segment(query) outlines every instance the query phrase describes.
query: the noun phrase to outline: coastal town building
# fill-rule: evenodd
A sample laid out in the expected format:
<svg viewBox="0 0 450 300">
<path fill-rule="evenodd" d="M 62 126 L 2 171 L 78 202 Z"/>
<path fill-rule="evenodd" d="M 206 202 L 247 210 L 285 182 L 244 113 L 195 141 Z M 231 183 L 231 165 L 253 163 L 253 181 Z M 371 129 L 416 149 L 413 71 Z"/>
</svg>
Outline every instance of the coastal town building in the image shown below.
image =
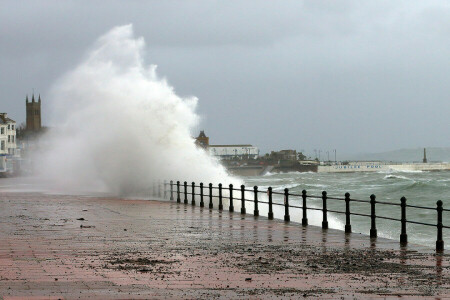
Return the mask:
<svg viewBox="0 0 450 300">
<path fill-rule="evenodd" d="M 7 113 L 0 113 L 0 172 L 6 172 L 12 168 L 11 164 L 9 164 L 9 160 L 16 154 L 16 123 L 13 119 L 8 118 Z"/>
<path fill-rule="evenodd" d="M 244 144 L 240 145 L 210 145 L 208 148 L 210 155 L 218 157 L 222 159 L 257 159 L 259 156 L 259 149 L 249 144 Z"/>
<path fill-rule="evenodd" d="M 209 137 L 207 137 L 203 129 L 195 140 L 196 145 L 200 147 L 205 149 L 210 155 L 218 157 L 225 160 L 238 159 L 257 159 L 259 156 L 259 149 L 249 144 L 223 145 L 209 145 Z"/>
</svg>

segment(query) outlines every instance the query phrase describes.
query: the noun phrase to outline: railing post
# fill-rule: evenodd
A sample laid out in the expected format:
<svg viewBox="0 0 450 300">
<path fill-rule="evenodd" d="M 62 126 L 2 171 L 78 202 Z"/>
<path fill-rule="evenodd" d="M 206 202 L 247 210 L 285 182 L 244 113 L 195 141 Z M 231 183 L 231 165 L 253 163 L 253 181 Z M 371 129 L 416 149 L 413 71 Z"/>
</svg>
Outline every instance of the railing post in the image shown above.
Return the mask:
<svg viewBox="0 0 450 300">
<path fill-rule="evenodd" d="M 241 214 L 246 214 L 245 201 L 245 185 L 241 185 Z"/>
<path fill-rule="evenodd" d="M 161 198 L 161 182 L 162 181 L 158 180 L 158 198 Z"/>
<path fill-rule="evenodd" d="M 327 192 L 325 191 L 322 192 L 323 208 L 323 217 L 322 228 L 324 229 L 328 229 L 327 212 Z"/>
<path fill-rule="evenodd" d="M 212 193 L 213 195 L 212 188 L 212 183 L 209 183 L 209 209 L 213 209 L 213 199 L 212 201 L 213 196 Z"/>
<path fill-rule="evenodd" d="M 350 193 L 346 192 L 348 193 L 345 193 L 345 204 L 346 208 L 345 213 L 346 217 L 345 232 L 346 233 L 352 233 L 351 222 L 350 216 L 351 218 L 350 205 Z"/>
<path fill-rule="evenodd" d="M 177 181 L 177 202 L 180 203 L 181 203 L 180 190 L 180 181 Z"/>
<path fill-rule="evenodd" d="M 223 210 L 222 194 L 222 185 L 220 182 L 218 186 L 219 188 L 219 210 Z"/>
<path fill-rule="evenodd" d="M 269 206 L 268 219 L 272 220 L 274 217 L 273 213 L 273 209 L 272 204 L 273 206 L 272 200 L 273 202 L 272 197 L 272 187 L 269 187 L 268 190 L 268 198 Z"/>
<path fill-rule="evenodd" d="M 184 181 L 184 204 L 188 204 L 187 193 L 187 183 L 188 182 Z"/>
<path fill-rule="evenodd" d="M 164 180 L 163 185 L 163 198 L 166 199 L 167 199 L 167 182 L 168 181 Z"/>
<path fill-rule="evenodd" d="M 407 244 L 406 222 L 406 199 L 407 198 L 403 197 L 401 199 L 401 226 L 400 243 L 403 244 Z"/>
<path fill-rule="evenodd" d="M 442 219 L 443 203 L 441 200 L 438 200 L 437 203 L 437 236 L 436 247 L 436 251 L 440 252 L 444 250 L 444 244 L 442 231 L 443 227 Z"/>
<path fill-rule="evenodd" d="M 371 225 L 370 234 L 370 238 L 375 238 L 377 237 L 376 220 L 375 206 L 376 202 L 376 197 L 373 193 L 370 197 L 371 211 Z"/>
<path fill-rule="evenodd" d="M 192 182 L 192 198 L 191 203 L 194 207 L 195 205 L 195 182 Z"/>
<path fill-rule="evenodd" d="M 174 200 L 173 195 L 173 180 L 171 180 L 170 183 L 170 200 Z"/>
<path fill-rule="evenodd" d="M 284 198 L 285 212 L 284 219 L 287 223 L 288 222 L 290 221 L 289 208 L 289 192 L 288 188 L 285 188 L 284 193 Z"/>
<path fill-rule="evenodd" d="M 229 209 L 230 212 L 234 212 L 233 197 L 233 184 L 229 184 L 229 195 L 230 193 L 229 200 L 230 200 Z"/>
<path fill-rule="evenodd" d="M 303 226 L 307 226 L 308 225 L 307 212 L 307 200 L 306 202 L 307 196 L 307 192 L 306 190 L 302 190 L 302 214 L 303 212 L 302 220 L 302 224 Z"/>
<path fill-rule="evenodd" d="M 200 186 L 200 207 L 204 207 L 204 195 L 203 188 L 203 184 L 201 181 Z"/>
<path fill-rule="evenodd" d="M 258 201 L 258 187 L 256 186 L 254 186 L 254 216 L 259 216 Z"/>
</svg>

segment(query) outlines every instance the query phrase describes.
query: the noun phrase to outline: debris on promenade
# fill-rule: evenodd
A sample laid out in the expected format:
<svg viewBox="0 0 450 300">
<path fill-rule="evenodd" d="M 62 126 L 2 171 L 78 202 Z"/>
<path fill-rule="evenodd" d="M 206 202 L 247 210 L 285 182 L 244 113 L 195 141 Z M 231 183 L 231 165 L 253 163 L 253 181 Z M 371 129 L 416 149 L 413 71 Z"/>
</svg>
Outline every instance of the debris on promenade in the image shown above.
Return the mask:
<svg viewBox="0 0 450 300">
<path fill-rule="evenodd" d="M 281 298 L 316 297 L 323 298 L 400 297 L 450 298 L 450 270 L 448 253 L 436 254 L 432 248 L 410 245 L 401 249 L 396 241 L 379 238 L 373 241 L 360 234 L 348 234 L 335 230 L 324 230 L 313 226 L 305 227 L 293 222 L 269 221 L 265 218 L 219 211 L 171 202 L 98 198 L 74 196 L 48 195 L 33 193 L 0 193 L 0 298 L 13 299 L 24 297 L 49 297 L 56 299 L 113 298 L 197 298 L 205 299 L 218 298 Z"/>
</svg>

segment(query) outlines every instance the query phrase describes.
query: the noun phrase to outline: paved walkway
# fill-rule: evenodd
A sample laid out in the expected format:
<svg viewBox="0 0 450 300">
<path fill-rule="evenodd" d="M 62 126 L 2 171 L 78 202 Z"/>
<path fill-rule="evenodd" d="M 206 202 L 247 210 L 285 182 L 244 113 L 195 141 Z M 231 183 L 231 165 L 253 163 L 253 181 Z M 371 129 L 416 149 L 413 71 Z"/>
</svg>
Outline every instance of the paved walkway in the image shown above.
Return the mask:
<svg viewBox="0 0 450 300">
<path fill-rule="evenodd" d="M 270 221 L 265 218 L 206 209 L 172 202 L 145 201 L 48 195 L 33 193 L 0 193 L 0 296 L 4 299 L 16 299 L 27 297 L 34 299 L 121 298 L 160 298 L 183 299 L 240 298 L 244 299 L 313 297 L 328 298 L 395 298 L 399 296 L 424 297 L 435 299 L 450 297 L 450 270 L 448 256 L 435 255 L 418 248 L 400 249 L 397 242 L 380 239 L 371 243 L 368 237 L 358 234 L 346 235 L 342 232 L 333 230 L 323 231 L 319 228 L 311 226 L 304 228 L 299 224 Z"/>
</svg>

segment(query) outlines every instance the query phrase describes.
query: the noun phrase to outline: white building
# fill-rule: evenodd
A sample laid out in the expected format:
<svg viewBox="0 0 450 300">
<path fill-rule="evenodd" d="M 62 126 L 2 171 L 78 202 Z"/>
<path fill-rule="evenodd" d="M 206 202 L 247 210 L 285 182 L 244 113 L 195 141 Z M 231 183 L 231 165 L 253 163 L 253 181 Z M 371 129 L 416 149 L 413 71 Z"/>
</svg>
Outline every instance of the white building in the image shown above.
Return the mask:
<svg viewBox="0 0 450 300">
<path fill-rule="evenodd" d="M 8 118 L 6 113 L 0 113 L 0 172 L 12 171 L 12 158 L 16 153 L 16 123 L 13 119 Z"/>
<path fill-rule="evenodd" d="M 259 154 L 259 149 L 251 145 L 209 145 L 208 150 L 210 155 L 219 157 L 222 159 L 254 159 L 258 158 Z"/>
</svg>

